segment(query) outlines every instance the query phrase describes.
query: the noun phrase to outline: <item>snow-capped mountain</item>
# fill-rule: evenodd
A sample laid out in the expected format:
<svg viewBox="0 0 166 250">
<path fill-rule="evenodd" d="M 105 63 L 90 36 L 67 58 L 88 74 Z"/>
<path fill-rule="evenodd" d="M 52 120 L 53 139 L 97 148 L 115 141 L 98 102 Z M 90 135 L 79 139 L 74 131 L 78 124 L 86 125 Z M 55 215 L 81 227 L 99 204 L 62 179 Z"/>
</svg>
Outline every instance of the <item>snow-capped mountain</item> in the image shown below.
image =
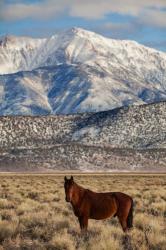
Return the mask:
<svg viewBox="0 0 166 250">
<path fill-rule="evenodd" d="M 132 41 L 108 39 L 92 32 L 77 28 L 73 28 L 59 33 L 47 39 L 37 39 L 22 37 L 4 37 L 0 39 L 0 115 L 15 114 L 24 114 L 29 115 L 42 114 L 73 113 L 78 112 L 107 110 L 132 103 L 140 104 L 166 100 L 166 54 L 144 46 Z"/>
</svg>

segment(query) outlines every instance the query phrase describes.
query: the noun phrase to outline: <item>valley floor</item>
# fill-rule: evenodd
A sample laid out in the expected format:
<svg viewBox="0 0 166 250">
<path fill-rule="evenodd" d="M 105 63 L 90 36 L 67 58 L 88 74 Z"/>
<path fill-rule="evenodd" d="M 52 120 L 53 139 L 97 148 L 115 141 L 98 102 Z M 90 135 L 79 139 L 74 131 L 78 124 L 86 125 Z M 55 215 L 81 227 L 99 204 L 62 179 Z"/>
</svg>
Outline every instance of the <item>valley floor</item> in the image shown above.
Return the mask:
<svg viewBox="0 0 166 250">
<path fill-rule="evenodd" d="M 158 174 L 103 174 L 78 174 L 73 175 L 75 180 L 78 184 L 95 191 L 119 191 L 124 192 L 132 196 L 134 200 L 134 227 L 128 234 L 124 234 L 116 218 L 99 221 L 89 220 L 89 231 L 87 236 L 81 236 L 78 223 L 69 204 L 65 202 L 65 197 L 63 183 L 64 174 L 11 174 L 0 173 L 0 250 L 17 250 L 21 249 L 42 250 L 63 250 L 73 250 L 77 249 L 82 250 L 147 250 L 164 250 L 166 243 L 165 233 L 166 205 L 166 175 Z M 70 176 L 69 172 L 65 173 Z"/>
</svg>

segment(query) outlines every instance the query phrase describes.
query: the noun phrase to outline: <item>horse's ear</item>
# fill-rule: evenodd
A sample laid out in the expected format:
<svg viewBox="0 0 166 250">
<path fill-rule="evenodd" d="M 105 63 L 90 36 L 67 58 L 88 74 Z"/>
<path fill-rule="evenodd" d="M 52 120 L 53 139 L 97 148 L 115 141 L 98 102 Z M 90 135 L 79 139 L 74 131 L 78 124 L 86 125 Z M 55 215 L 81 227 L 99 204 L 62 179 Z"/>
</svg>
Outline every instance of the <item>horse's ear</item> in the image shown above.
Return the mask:
<svg viewBox="0 0 166 250">
<path fill-rule="evenodd" d="M 70 180 L 73 181 L 74 179 L 72 175 Z"/>
<path fill-rule="evenodd" d="M 64 180 L 67 181 L 67 177 L 65 175 Z"/>
</svg>

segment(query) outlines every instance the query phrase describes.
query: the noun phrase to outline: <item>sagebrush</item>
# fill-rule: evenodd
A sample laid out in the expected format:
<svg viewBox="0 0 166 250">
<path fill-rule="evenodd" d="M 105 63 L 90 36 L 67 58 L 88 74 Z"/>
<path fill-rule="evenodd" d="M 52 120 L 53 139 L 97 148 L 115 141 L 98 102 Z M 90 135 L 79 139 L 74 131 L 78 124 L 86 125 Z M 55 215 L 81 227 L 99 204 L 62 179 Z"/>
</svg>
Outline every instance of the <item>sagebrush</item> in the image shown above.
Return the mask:
<svg viewBox="0 0 166 250">
<path fill-rule="evenodd" d="M 135 204 L 134 209 L 134 227 L 129 233 L 124 234 L 116 218 L 99 221 L 90 220 L 88 234 L 81 235 L 77 219 L 74 215 L 70 205 L 65 202 L 65 197 L 63 183 L 64 175 L 9 175 L 1 174 L 0 179 L 0 249 L 10 250 L 20 249 L 43 250 L 47 249 L 52 250 L 72 250 L 76 249 L 83 250 L 122 250 L 149 250 L 164 250 L 166 245 L 165 229 L 166 209 L 166 175 L 75 175 L 76 182 L 85 187 L 97 191 L 117 191 L 124 192 L 132 196 Z"/>
</svg>

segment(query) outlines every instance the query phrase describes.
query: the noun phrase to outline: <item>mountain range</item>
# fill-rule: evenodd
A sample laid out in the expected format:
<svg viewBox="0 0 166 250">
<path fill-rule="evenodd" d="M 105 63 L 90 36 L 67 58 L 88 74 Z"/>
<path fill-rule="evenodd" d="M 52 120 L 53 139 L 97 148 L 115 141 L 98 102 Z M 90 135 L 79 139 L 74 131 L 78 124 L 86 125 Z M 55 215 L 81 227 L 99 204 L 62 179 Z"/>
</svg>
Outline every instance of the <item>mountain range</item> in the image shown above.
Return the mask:
<svg viewBox="0 0 166 250">
<path fill-rule="evenodd" d="M 37 39 L 25 37 L 6 36 L 0 38 L 0 115 L 47 115 L 80 113 L 104 111 L 131 104 L 137 104 L 137 105 L 156 102 L 166 100 L 166 53 L 141 45 L 134 41 L 109 39 L 95 33 L 79 28 L 74 28 L 61 32 L 49 38 Z"/>
<path fill-rule="evenodd" d="M 78 28 L 73 28 L 56 34 L 49 38 L 37 39 L 25 37 L 6 36 L 0 38 L 0 171 L 50 171 L 57 170 L 106 171 L 150 171 L 165 172 L 166 160 L 166 53 L 141 45 L 134 41 L 109 39 L 95 33 Z"/>
</svg>

